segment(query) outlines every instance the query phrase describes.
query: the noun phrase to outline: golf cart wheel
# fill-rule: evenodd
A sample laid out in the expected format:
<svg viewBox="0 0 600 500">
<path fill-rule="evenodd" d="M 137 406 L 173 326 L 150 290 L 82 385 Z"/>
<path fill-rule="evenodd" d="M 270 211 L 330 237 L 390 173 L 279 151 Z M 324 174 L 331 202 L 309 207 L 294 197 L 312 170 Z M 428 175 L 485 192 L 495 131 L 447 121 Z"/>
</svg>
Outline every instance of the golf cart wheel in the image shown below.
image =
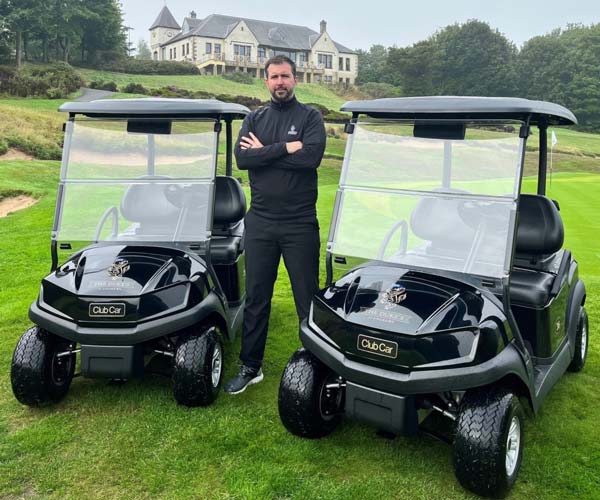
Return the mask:
<svg viewBox="0 0 600 500">
<path fill-rule="evenodd" d="M 223 370 L 223 347 L 216 327 L 212 326 L 197 333 L 192 333 L 182 336 L 177 346 L 174 358 L 173 379 L 173 390 L 175 399 L 179 404 L 191 407 L 209 405 L 216 399 L 221 385 Z"/>
<path fill-rule="evenodd" d="M 589 327 L 589 323 L 587 313 L 584 307 L 580 306 L 575 342 L 575 351 L 574 356 L 568 368 L 569 371 L 574 372 L 578 372 L 582 370 L 585 364 L 587 355 L 589 338 L 588 339 Z"/>
<path fill-rule="evenodd" d="M 341 420 L 340 410 L 342 405 L 343 394 L 341 388 L 328 391 L 326 385 L 335 382 L 335 374 L 326 366 L 306 349 L 301 348 L 293 354 L 284 371 L 279 388 L 278 404 L 280 419 L 288 431 L 301 437 L 310 438 L 318 438 L 326 436 L 334 430 Z"/>
<path fill-rule="evenodd" d="M 503 498 L 514 484 L 521 466 L 523 445 L 524 423 L 524 413 L 517 397 L 507 389 L 495 389 L 488 387 L 467 391 L 461 403 L 455 433 L 453 451 L 453 459 L 456 476 L 462 486 L 482 496 Z"/>
<path fill-rule="evenodd" d="M 65 396 L 69 389 L 75 371 L 75 354 L 63 354 L 74 347 L 71 343 L 35 325 L 25 332 L 21 337 L 14 351 L 11 367 L 11 381 L 13 392 L 17 400 L 23 404 L 30 406 L 40 406 L 46 403 L 57 402 Z"/>
</svg>

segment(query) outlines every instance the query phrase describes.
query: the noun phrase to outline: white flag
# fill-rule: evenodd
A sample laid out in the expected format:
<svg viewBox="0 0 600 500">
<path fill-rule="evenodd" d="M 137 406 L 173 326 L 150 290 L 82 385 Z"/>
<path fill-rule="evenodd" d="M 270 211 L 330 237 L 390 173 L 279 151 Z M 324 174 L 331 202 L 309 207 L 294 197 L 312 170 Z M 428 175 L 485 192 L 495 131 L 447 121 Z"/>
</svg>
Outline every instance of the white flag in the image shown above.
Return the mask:
<svg viewBox="0 0 600 500">
<path fill-rule="evenodd" d="M 552 130 L 551 139 L 551 143 L 553 147 L 558 141 L 556 135 L 554 131 L 555 130 Z"/>
</svg>

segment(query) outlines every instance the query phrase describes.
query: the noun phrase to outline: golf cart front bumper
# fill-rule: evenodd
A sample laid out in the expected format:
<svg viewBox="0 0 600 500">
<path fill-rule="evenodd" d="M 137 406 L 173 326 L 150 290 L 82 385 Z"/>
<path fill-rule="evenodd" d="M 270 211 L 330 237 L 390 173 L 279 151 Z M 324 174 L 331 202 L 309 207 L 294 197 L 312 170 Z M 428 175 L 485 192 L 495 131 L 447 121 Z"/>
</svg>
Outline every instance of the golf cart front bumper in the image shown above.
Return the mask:
<svg viewBox="0 0 600 500">
<path fill-rule="evenodd" d="M 460 391 L 493 383 L 508 375 L 515 375 L 526 383 L 528 379 L 525 368 L 525 364 L 517 350 L 511 342 L 495 357 L 480 364 L 458 367 L 415 370 L 407 372 L 399 372 L 366 364 L 350 359 L 327 339 L 325 334 L 319 333 L 317 326 L 305 320 L 300 325 L 300 338 L 303 345 L 332 370 L 347 381 L 365 387 L 399 396 L 431 394 L 449 391 Z"/>
</svg>

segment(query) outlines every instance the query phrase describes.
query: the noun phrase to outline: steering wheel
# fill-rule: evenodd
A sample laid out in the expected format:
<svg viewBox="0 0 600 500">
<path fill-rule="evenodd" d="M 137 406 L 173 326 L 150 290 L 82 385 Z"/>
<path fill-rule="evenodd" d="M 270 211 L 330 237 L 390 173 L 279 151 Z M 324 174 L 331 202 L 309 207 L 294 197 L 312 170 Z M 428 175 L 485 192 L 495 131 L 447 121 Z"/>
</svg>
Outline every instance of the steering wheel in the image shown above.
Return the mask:
<svg viewBox="0 0 600 500">
<path fill-rule="evenodd" d="M 383 260 L 385 256 L 385 252 L 391 240 L 393 235 L 397 232 L 398 229 L 401 229 L 401 233 L 399 249 L 399 253 L 402 254 L 406 253 L 407 247 L 407 240 L 408 226 L 405 220 L 402 220 L 393 225 L 392 227 L 385 236 L 380 246 L 377 256 L 377 260 Z"/>
<path fill-rule="evenodd" d="M 112 225 L 110 239 L 116 238 L 118 231 L 118 210 L 115 206 L 111 206 L 104 212 L 96 228 L 96 229 L 93 241 L 98 242 L 104 225 L 108 218 L 108 217 L 112 215 Z"/>
</svg>

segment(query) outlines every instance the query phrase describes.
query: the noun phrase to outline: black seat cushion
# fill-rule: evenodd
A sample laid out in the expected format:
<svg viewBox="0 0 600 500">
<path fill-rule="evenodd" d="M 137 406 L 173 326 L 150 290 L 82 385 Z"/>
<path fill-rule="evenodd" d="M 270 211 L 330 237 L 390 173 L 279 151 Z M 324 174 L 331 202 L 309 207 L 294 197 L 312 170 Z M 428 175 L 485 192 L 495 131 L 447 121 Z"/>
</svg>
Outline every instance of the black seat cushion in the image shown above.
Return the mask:
<svg viewBox="0 0 600 500">
<path fill-rule="evenodd" d="M 548 302 L 551 288 L 556 277 L 554 274 L 532 270 L 514 268 L 511 274 L 510 281 L 510 299 L 513 304 L 536 308 L 543 308 Z"/>
<path fill-rule="evenodd" d="M 519 203 L 519 215 L 516 242 L 516 251 L 517 257 L 537 256 L 550 255 L 561 249 L 564 239 L 564 232 L 562 220 L 558 210 L 553 201 L 543 195 L 522 194 Z"/>
<path fill-rule="evenodd" d="M 212 237 L 211 242 L 210 253 L 212 261 L 215 263 L 231 264 L 235 262 L 241 250 L 241 243 L 242 239 L 238 237 Z"/>
</svg>

